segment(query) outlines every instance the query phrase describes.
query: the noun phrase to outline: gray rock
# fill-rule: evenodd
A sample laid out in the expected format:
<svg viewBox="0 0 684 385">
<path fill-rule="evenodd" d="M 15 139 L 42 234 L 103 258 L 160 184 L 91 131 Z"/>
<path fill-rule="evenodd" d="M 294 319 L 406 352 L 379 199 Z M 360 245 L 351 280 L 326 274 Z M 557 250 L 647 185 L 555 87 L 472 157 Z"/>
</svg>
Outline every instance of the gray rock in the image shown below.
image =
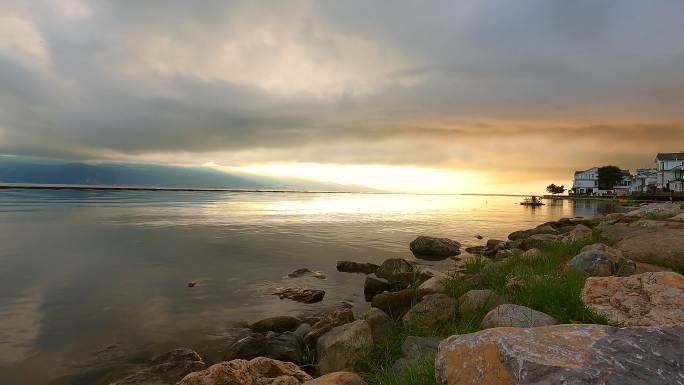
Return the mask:
<svg viewBox="0 0 684 385">
<path fill-rule="evenodd" d="M 372 346 L 372 334 L 371 329 L 367 321 L 363 320 L 357 320 L 357 321 L 334 328 L 319 338 L 317 344 L 317 353 L 318 369 L 321 374 L 326 374 L 339 371 L 353 371 L 360 356 L 370 350 Z"/>
<path fill-rule="evenodd" d="M 301 320 L 299 318 L 285 315 L 286 316 L 278 316 L 266 318 L 256 322 L 250 327 L 254 332 L 263 333 L 271 331 L 275 332 L 280 333 L 287 331 L 294 331 L 301 324 Z"/>
<path fill-rule="evenodd" d="M 504 304 L 505 300 L 492 291 L 487 289 L 480 290 L 471 290 L 462 295 L 458 300 L 459 312 L 462 314 L 470 314 L 482 312 L 487 312 L 499 305 Z"/>
<path fill-rule="evenodd" d="M 495 328 L 469 334 L 453 336 L 441 342 L 436 360 L 436 377 L 438 385 L 466 385 L 499 384 L 533 385 L 546 384 L 580 385 L 589 384 L 616 385 L 671 385 L 684 382 L 684 326 L 615 328 L 602 325 L 556 325 L 536 328 Z"/>
<path fill-rule="evenodd" d="M 410 243 L 410 250 L 417 256 L 431 256 L 444 257 L 444 258 L 460 254 L 460 249 L 461 245 L 459 242 L 446 238 L 439 238 L 424 236 L 420 236 Z"/>
<path fill-rule="evenodd" d="M 351 372 L 333 372 L 317 378 L 313 380 L 305 382 L 303 385 L 368 385 L 358 374 Z"/>
<path fill-rule="evenodd" d="M 408 336 L 402 345 L 402 351 L 403 357 L 399 359 L 393 364 L 392 369 L 393 373 L 398 376 L 403 376 L 407 368 L 417 363 L 421 359 L 430 358 L 432 359 L 436 356 L 441 339 L 434 337 L 424 337 Z"/>
<path fill-rule="evenodd" d="M 590 276 L 608 276 L 612 275 L 625 276 L 633 274 L 636 270 L 636 264 L 628 259 L 624 258 L 621 252 L 604 244 L 599 243 L 590 245 L 583 248 L 580 253 L 575 256 L 568 262 L 568 266 L 574 269 L 582 272 Z"/>
<path fill-rule="evenodd" d="M 386 313 L 381 310 L 377 308 L 371 307 L 364 316 L 364 318 L 368 323 L 371 329 L 372 335 L 374 340 L 378 341 L 389 334 L 393 330 L 394 326 L 394 322 Z"/>
<path fill-rule="evenodd" d="M 541 250 L 534 248 L 528 250 L 523 253 L 523 257 L 532 259 L 533 258 L 538 258 L 542 256 Z"/>
<path fill-rule="evenodd" d="M 388 281 L 384 279 L 367 276 L 364 283 L 364 296 L 366 301 L 370 302 L 374 296 L 383 292 L 390 290 L 390 285 Z"/>
<path fill-rule="evenodd" d="M 230 347 L 225 358 L 226 361 L 238 359 L 250 360 L 260 356 L 282 361 L 298 364 L 302 364 L 303 342 L 298 335 L 293 332 L 285 332 L 280 334 L 270 332 L 266 333 L 254 333 L 249 336 L 238 341 Z"/>
<path fill-rule="evenodd" d="M 374 274 L 379 267 L 380 266 L 370 263 L 361 263 L 349 261 L 338 261 L 336 267 L 339 272 L 353 273 Z"/>
<path fill-rule="evenodd" d="M 435 276 L 422 283 L 418 288 L 418 290 L 421 295 L 425 295 L 437 293 L 444 291 L 444 285 L 447 278 Z"/>
<path fill-rule="evenodd" d="M 279 288 L 272 294 L 277 296 L 281 299 L 290 299 L 298 302 L 309 303 L 314 303 L 322 301 L 325 294 L 325 291 L 317 289 L 303 288 Z"/>
<path fill-rule="evenodd" d="M 190 373 L 204 369 L 206 365 L 195 351 L 185 348 L 180 348 L 157 356 L 144 368 L 119 380 L 112 382 L 111 385 L 172 385 L 179 381 L 185 376 Z"/>
<path fill-rule="evenodd" d="M 384 261 L 381 265 L 376 271 L 376 275 L 381 278 L 390 279 L 394 276 L 401 273 L 411 273 L 415 270 L 414 266 L 407 261 L 403 259 L 399 258 L 392 258 Z"/>
<path fill-rule="evenodd" d="M 465 248 L 465 250 L 467 253 L 476 254 L 483 254 L 487 251 L 487 247 L 485 246 L 473 246 Z"/>
<path fill-rule="evenodd" d="M 430 294 L 422 298 L 421 301 L 414 306 L 407 312 L 403 318 L 403 323 L 409 323 L 413 321 L 419 321 L 429 326 L 433 326 L 453 319 L 456 313 L 457 304 L 455 299 L 444 294 Z"/>
<path fill-rule="evenodd" d="M 527 307 L 513 304 L 502 304 L 488 312 L 482 321 L 481 326 L 484 329 L 499 327 L 532 327 L 553 325 L 557 323 L 554 318 L 542 312 L 537 311 Z"/>
<path fill-rule="evenodd" d="M 317 271 L 313 271 L 307 268 L 300 268 L 288 274 L 289 279 L 290 278 L 297 278 L 305 276 L 309 276 L 320 279 L 325 279 L 326 275 L 322 273 Z"/>
<path fill-rule="evenodd" d="M 312 326 L 310 331 L 304 336 L 304 342 L 309 346 L 315 346 L 318 338 L 334 328 L 349 323 L 354 322 L 355 318 L 351 309 L 340 309 L 328 314 L 313 325 Z"/>
<path fill-rule="evenodd" d="M 312 330 L 312 326 L 310 324 L 306 323 L 301 323 L 294 332 L 297 336 L 303 340 L 308 333 Z"/>
</svg>

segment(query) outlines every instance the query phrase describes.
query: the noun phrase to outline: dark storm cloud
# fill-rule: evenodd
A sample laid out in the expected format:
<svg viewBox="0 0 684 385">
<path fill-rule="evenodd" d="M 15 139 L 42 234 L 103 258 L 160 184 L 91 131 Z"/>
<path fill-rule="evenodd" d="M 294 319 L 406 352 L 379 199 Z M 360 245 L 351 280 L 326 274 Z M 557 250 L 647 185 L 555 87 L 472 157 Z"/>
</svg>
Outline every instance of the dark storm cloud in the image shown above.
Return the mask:
<svg viewBox="0 0 684 385">
<path fill-rule="evenodd" d="M 144 2 L 55 0 L 42 2 L 8 2 L 1 5 L 3 17 L 0 38 L 0 153 L 99 158 L 172 157 L 176 153 L 193 154 L 199 159 L 231 162 L 290 161 L 427 165 L 477 170 L 491 168 L 506 156 L 508 166 L 520 173 L 549 173 L 613 159 L 631 166 L 656 151 L 683 150 L 684 50 L 684 3 L 677 1 L 537 1 L 428 2 L 203 2 L 199 5 L 184 1 Z M 541 167 L 538 161 L 540 153 L 551 158 Z"/>
</svg>

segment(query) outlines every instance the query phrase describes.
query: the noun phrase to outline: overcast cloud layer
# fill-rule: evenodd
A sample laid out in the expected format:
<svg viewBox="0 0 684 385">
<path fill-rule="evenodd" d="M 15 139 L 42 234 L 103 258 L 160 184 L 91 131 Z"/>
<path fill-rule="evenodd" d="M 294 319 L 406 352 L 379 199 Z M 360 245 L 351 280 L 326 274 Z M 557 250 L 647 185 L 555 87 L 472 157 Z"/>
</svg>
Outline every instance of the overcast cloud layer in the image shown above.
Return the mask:
<svg viewBox="0 0 684 385">
<path fill-rule="evenodd" d="M 615 163 L 625 167 L 649 166 L 656 151 L 684 151 L 684 1 L 507 0 L 497 1 L 298 1 L 268 2 L 242 1 L 20 1 L 4 0 L 0 6 L 0 153 L 74 158 L 88 160 L 136 160 L 190 164 L 212 162 L 236 166 L 262 162 L 301 162 L 408 165 L 489 172 L 507 181 L 550 178 L 596 164 Z"/>
</svg>

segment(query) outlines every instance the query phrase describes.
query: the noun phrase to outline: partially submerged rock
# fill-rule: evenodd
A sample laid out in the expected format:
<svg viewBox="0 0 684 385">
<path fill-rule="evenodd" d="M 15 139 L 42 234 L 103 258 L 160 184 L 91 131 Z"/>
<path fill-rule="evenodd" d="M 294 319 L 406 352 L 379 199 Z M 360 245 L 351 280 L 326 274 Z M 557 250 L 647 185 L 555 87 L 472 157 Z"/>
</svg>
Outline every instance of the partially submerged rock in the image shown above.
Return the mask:
<svg viewBox="0 0 684 385">
<path fill-rule="evenodd" d="M 601 243 L 585 246 L 581 251 L 568 262 L 569 267 L 591 276 L 606 276 L 615 275 L 624 276 L 633 274 L 636 270 L 636 264 L 628 259 L 624 258 L 620 251 Z"/>
<path fill-rule="evenodd" d="M 328 314 L 313 325 L 312 325 L 311 329 L 304 337 L 304 342 L 310 346 L 315 346 L 316 343 L 319 337 L 323 335 L 335 327 L 354 322 L 355 318 L 351 309 L 340 309 Z"/>
<path fill-rule="evenodd" d="M 304 385 L 368 385 L 358 374 L 351 372 L 333 372 L 304 383 Z"/>
<path fill-rule="evenodd" d="M 482 312 L 487 312 L 499 305 L 504 304 L 505 300 L 489 289 L 483 289 L 481 290 L 470 290 L 461 296 L 458 300 L 459 312 L 462 314 L 470 314 Z"/>
<path fill-rule="evenodd" d="M 424 297 L 403 316 L 403 323 L 409 323 L 413 321 L 418 321 L 429 326 L 433 326 L 453 319 L 456 313 L 457 304 L 455 299 L 444 294 L 431 294 Z"/>
<path fill-rule="evenodd" d="M 370 302 L 374 296 L 383 292 L 390 290 L 390 285 L 388 281 L 384 279 L 380 278 L 376 278 L 371 276 L 367 276 L 364 283 L 364 297 L 367 302 Z"/>
<path fill-rule="evenodd" d="M 460 249 L 461 245 L 459 242 L 446 238 L 440 238 L 424 236 L 420 236 L 410 243 L 410 250 L 417 256 L 429 256 L 442 257 L 444 258 L 460 254 Z"/>
<path fill-rule="evenodd" d="M 684 355 L 684 327 L 679 326 L 618 329 L 601 325 L 557 325 L 534 328 L 494 328 L 470 334 L 452 336 L 440 344 L 436 360 L 436 376 L 438 385 L 515 385 L 564 384 L 570 385 L 591 384 L 616 385 L 670 385 L 682 382 Z"/>
<path fill-rule="evenodd" d="M 322 301 L 325 295 L 325 291 L 317 289 L 305 288 L 279 288 L 272 294 L 277 296 L 281 299 L 285 298 L 300 302 L 307 303 L 314 303 Z"/>
<path fill-rule="evenodd" d="M 254 332 L 263 333 L 270 331 L 280 333 L 287 331 L 295 331 L 302 322 L 299 318 L 285 315 L 286 316 L 280 316 L 270 317 L 253 323 L 250 327 Z"/>
<path fill-rule="evenodd" d="M 582 293 L 582 300 L 587 307 L 606 316 L 612 321 L 625 326 L 648 326 L 678 324 L 684 324 L 684 276 L 673 272 L 653 272 L 625 277 L 598 277 L 588 278 Z"/>
<path fill-rule="evenodd" d="M 379 267 L 376 271 L 376 275 L 381 278 L 390 280 L 393 276 L 404 273 L 411 273 L 415 270 L 414 266 L 404 259 L 400 258 L 392 258 L 384 261 Z"/>
<path fill-rule="evenodd" d="M 238 341 L 230 347 L 225 357 L 226 360 L 239 359 L 249 360 L 261 356 L 283 361 L 299 364 L 302 362 L 303 346 L 303 342 L 300 336 L 293 332 L 275 333 L 269 332 L 267 333 L 254 333 Z"/>
<path fill-rule="evenodd" d="M 115 382 L 110 385 L 145 385 L 168 384 L 174 384 L 180 380 L 189 373 L 204 369 L 205 365 L 200 356 L 193 350 L 185 348 L 181 348 L 161 354 L 152 359 L 148 366 Z"/>
<path fill-rule="evenodd" d="M 317 352 L 318 367 L 320 374 L 325 374 L 340 371 L 353 371 L 355 366 L 361 355 L 367 352 L 372 346 L 372 333 L 369 324 L 364 320 L 358 320 L 351 323 L 336 327 L 331 330 L 318 339 L 316 352 Z"/>
<path fill-rule="evenodd" d="M 375 273 L 379 266 L 375 264 L 369 263 L 363 263 L 348 261 L 338 261 L 336 267 L 339 272 L 371 274 Z"/>
<path fill-rule="evenodd" d="M 307 268 L 300 268 L 288 274 L 289 279 L 290 278 L 297 278 L 305 276 L 309 276 L 320 279 L 325 279 L 326 275 L 321 272 L 315 271 L 313 271 Z"/>
<path fill-rule="evenodd" d="M 376 295 L 372 300 L 371 306 L 378 308 L 394 318 L 398 318 L 411 308 L 412 305 L 417 301 L 418 295 L 417 291 L 413 289 L 406 289 L 396 292 L 387 292 Z"/>
<path fill-rule="evenodd" d="M 308 381 L 312 380 L 312 377 L 294 364 L 289 362 L 284 362 L 263 357 L 259 357 L 249 361 L 243 360 L 235 360 L 227 362 L 222 362 L 212 366 L 205 370 L 191 373 L 181 380 L 177 385 L 300 385 Z"/>
<path fill-rule="evenodd" d="M 519 327 L 523 328 L 553 325 L 557 323 L 554 318 L 542 312 L 537 311 L 527 307 L 513 304 L 502 304 L 488 312 L 482 321 L 481 326 L 484 329 L 500 327 Z"/>
</svg>

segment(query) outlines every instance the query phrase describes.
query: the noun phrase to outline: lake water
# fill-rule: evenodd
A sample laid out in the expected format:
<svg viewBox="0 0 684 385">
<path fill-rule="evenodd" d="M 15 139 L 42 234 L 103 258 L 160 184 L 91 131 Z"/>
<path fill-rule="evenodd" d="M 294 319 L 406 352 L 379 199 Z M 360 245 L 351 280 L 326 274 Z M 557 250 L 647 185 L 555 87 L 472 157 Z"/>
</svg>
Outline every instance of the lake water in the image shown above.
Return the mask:
<svg viewBox="0 0 684 385">
<path fill-rule="evenodd" d="M 540 208 L 521 207 L 519 197 L 485 196 L 362 194 L 80 191 L 0 190 L 0 384 L 91 384 L 121 364 L 148 359 L 153 355 L 182 345 L 196 349 L 209 361 L 219 359 L 221 350 L 230 340 L 236 323 L 249 322 L 272 315 L 292 314 L 345 301 L 352 302 L 359 315 L 366 307 L 363 297 L 363 275 L 338 273 L 335 269 L 337 259 L 379 263 L 388 257 L 412 257 L 407 244 L 419 234 L 450 237 L 468 246 L 483 244 L 489 238 L 505 239 L 508 233 L 562 217 L 587 216 L 618 210 L 613 204 L 593 201 L 553 201 Z M 327 290 L 323 303 L 306 305 L 269 295 L 278 286 L 310 286 Z M 285 278 L 290 271 L 302 267 L 325 272 L 327 280 Z M 430 263 L 442 268 L 455 261 L 450 260 Z M 189 281 L 199 282 L 192 288 L 186 287 Z"/>
</svg>

